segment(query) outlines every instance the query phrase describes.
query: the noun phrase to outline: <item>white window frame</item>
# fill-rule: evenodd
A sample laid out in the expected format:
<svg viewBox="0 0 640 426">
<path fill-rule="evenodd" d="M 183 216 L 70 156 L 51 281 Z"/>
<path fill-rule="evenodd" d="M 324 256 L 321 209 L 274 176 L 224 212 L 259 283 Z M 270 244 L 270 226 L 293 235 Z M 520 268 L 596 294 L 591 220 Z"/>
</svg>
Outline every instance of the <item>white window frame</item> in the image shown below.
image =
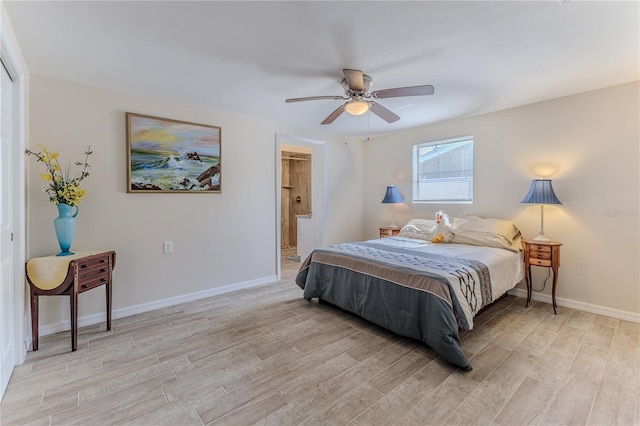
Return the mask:
<svg viewBox="0 0 640 426">
<path fill-rule="evenodd" d="M 474 178 L 473 167 L 473 145 L 474 139 L 472 135 L 465 136 L 442 140 L 420 143 L 413 146 L 412 170 L 413 174 L 412 203 L 437 203 L 460 204 L 473 204 L 473 182 Z M 461 142 L 471 142 L 471 169 L 466 171 L 471 172 L 471 176 L 466 178 L 467 182 L 470 187 L 468 193 L 469 195 L 456 198 L 434 197 L 430 197 L 426 194 L 420 194 L 420 182 L 425 180 L 420 178 L 419 157 L 418 152 L 423 148 L 437 145 L 442 146 Z M 462 178 L 464 170 L 460 170 L 460 175 L 457 179 Z"/>
</svg>

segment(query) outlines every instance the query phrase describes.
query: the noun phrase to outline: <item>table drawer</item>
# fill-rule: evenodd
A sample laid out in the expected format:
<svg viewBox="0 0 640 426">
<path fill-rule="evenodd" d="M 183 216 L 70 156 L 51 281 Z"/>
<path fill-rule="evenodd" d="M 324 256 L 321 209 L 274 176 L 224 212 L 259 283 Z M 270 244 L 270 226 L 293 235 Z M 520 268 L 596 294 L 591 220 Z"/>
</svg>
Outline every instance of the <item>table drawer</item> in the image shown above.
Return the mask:
<svg viewBox="0 0 640 426">
<path fill-rule="evenodd" d="M 81 259 L 78 265 L 78 277 L 80 285 L 78 291 L 83 292 L 104 284 L 109 280 L 109 255 L 104 255 L 106 256 L 93 257 L 85 259 Z"/>
<path fill-rule="evenodd" d="M 533 251 L 529 255 L 533 258 L 550 260 L 552 257 L 552 253 L 550 252 L 545 252 Z"/>
<path fill-rule="evenodd" d="M 537 251 L 538 252 L 548 252 L 550 253 L 552 251 L 552 247 L 547 245 L 544 245 L 530 244 L 530 251 L 533 252 Z"/>
<path fill-rule="evenodd" d="M 553 265 L 552 264 L 551 260 L 534 258 L 530 258 L 529 261 L 530 264 L 533 265 L 550 267 Z"/>
<path fill-rule="evenodd" d="M 89 279 L 82 281 L 77 292 L 81 293 L 85 291 L 89 290 L 102 285 L 108 282 L 108 274 L 102 275 Z"/>
<path fill-rule="evenodd" d="M 398 228 L 380 228 L 380 238 L 381 238 L 398 235 L 400 231 L 400 229 Z"/>
</svg>

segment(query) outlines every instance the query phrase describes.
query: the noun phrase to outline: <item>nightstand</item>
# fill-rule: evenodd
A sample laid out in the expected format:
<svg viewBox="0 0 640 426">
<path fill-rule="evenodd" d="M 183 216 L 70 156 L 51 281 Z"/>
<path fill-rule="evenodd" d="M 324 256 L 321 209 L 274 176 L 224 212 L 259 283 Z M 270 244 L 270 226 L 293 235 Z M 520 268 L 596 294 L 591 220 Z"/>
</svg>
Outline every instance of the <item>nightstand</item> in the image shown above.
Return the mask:
<svg viewBox="0 0 640 426">
<path fill-rule="evenodd" d="M 400 228 L 396 227 L 380 227 L 379 230 L 379 237 L 382 238 L 398 235 L 400 231 Z"/>
<path fill-rule="evenodd" d="M 556 291 L 558 271 L 560 264 L 560 247 L 562 243 L 553 241 L 547 242 L 539 242 L 531 240 L 523 240 L 525 273 L 525 278 L 527 286 L 527 307 L 531 299 L 532 290 L 531 266 L 535 266 L 548 267 L 552 268 L 553 274 L 552 297 L 552 302 L 555 315 L 556 313 Z"/>
</svg>

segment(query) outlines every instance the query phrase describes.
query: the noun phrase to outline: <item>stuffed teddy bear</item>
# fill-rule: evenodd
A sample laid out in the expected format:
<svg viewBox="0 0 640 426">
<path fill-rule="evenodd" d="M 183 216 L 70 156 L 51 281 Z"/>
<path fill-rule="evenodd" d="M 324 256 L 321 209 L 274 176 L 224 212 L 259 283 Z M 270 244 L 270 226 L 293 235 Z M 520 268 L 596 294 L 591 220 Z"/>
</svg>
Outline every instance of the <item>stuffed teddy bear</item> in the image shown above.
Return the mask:
<svg viewBox="0 0 640 426">
<path fill-rule="evenodd" d="M 453 228 L 450 224 L 448 216 L 440 210 L 435 213 L 435 217 L 436 223 L 430 232 L 435 236 L 431 240 L 432 243 L 449 243 L 452 239 L 454 235 Z"/>
</svg>

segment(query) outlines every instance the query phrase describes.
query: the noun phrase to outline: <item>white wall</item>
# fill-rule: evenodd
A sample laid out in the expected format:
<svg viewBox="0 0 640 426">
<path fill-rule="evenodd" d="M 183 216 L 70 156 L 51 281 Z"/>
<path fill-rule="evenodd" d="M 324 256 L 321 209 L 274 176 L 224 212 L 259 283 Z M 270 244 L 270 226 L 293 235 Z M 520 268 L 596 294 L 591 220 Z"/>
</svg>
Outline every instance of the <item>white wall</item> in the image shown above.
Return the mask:
<svg viewBox="0 0 640 426">
<path fill-rule="evenodd" d="M 526 238 L 536 237 L 540 221 L 540 208 L 536 205 L 520 204 L 530 185 L 530 181 L 540 175 L 552 178 L 554 189 L 563 206 L 545 206 L 545 233 L 547 237 L 563 242 L 557 296 L 569 300 L 634 314 L 640 313 L 639 242 L 639 164 L 640 84 L 636 82 L 484 115 L 442 123 L 378 138 L 367 142 L 365 150 L 366 165 L 365 212 L 366 237 L 373 238 L 377 235 L 377 227 L 390 223 L 390 209 L 380 203 L 387 185 L 396 184 L 406 202 L 396 207 L 396 223 L 401 224 L 413 217 L 433 218 L 433 212 L 441 208 L 452 217 L 461 212 L 512 219 L 520 228 Z M 412 146 L 417 143 L 445 139 L 469 134 L 474 136 L 474 204 L 411 204 L 411 170 Z M 541 284 L 541 268 L 535 268 L 535 288 Z M 550 294 L 551 285 L 547 285 L 544 294 Z"/>
<path fill-rule="evenodd" d="M 363 142 L 353 141 L 347 142 L 333 136 L 300 131 L 256 118 L 236 115 L 214 110 L 32 75 L 30 98 L 30 149 L 36 149 L 41 144 L 60 153 L 62 162 L 80 161 L 86 145 L 90 144 L 95 154 L 90 159 L 92 175 L 83 182 L 89 196 L 81 202 L 72 249 L 114 249 L 117 253 L 113 299 L 115 311 L 224 286 L 268 281 L 276 276 L 275 187 L 275 136 L 277 132 L 326 141 L 328 170 L 327 243 L 362 239 L 364 155 Z M 126 157 L 125 112 L 132 112 L 218 126 L 222 127 L 222 194 L 131 194 L 126 192 Z M 59 252 L 52 222 L 57 215 L 55 208 L 41 190 L 43 166 L 30 158 L 28 180 L 28 257 L 42 256 Z M 69 318 L 67 298 L 43 297 L 39 313 L 41 329 L 57 330 Z M 104 312 L 104 291 L 95 290 L 80 295 L 80 318 Z M 162 254 L 162 240 L 173 240 L 174 254 Z"/>
</svg>

